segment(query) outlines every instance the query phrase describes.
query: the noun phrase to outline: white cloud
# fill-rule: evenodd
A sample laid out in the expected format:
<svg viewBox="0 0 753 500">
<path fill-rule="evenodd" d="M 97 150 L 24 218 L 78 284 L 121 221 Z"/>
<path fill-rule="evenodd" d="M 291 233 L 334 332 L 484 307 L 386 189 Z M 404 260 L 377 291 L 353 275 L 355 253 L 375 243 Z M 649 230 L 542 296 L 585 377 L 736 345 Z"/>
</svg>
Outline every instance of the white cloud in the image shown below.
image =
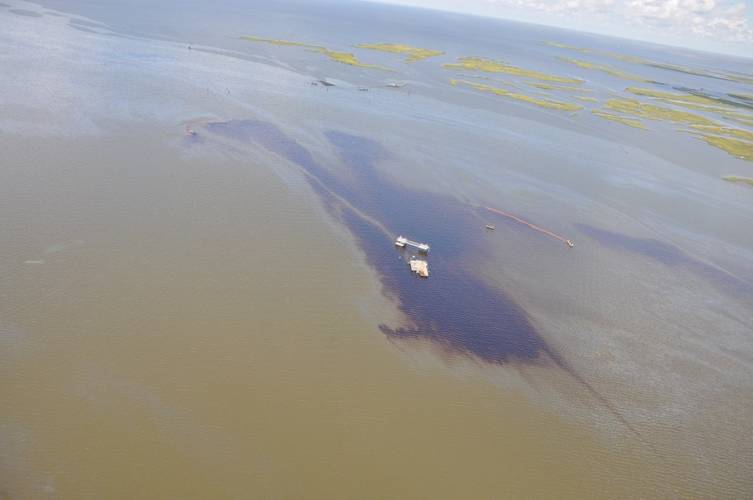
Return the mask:
<svg viewBox="0 0 753 500">
<path fill-rule="evenodd" d="M 506 4 L 518 7 L 525 7 L 556 14 L 573 13 L 591 13 L 606 12 L 615 4 L 615 0 L 559 0 L 555 1 L 549 0 L 492 0 L 492 3 L 502 5 Z"/>
<path fill-rule="evenodd" d="M 733 4 L 720 2 L 716 0 L 627 0 L 625 4 L 625 15 L 626 21 L 644 24 L 657 27 L 669 29 L 679 33 L 686 32 L 701 36 L 710 37 L 723 41 L 753 41 L 753 30 L 748 21 L 746 14 L 746 6 L 742 3 Z"/>
<path fill-rule="evenodd" d="M 502 7 L 511 6 L 560 15 L 601 15 L 614 21 L 672 30 L 678 34 L 685 33 L 714 38 L 720 41 L 753 41 L 753 28 L 748 21 L 745 3 L 732 3 L 722 0 L 486 0 L 491 4 Z"/>
<path fill-rule="evenodd" d="M 635 36 L 646 39 L 699 47 L 707 46 L 719 48 L 725 44 L 734 44 L 742 49 L 743 53 L 753 53 L 753 26 L 748 17 L 746 4 L 738 0 L 383 0 L 392 2 L 511 18 L 624 36 Z"/>
</svg>

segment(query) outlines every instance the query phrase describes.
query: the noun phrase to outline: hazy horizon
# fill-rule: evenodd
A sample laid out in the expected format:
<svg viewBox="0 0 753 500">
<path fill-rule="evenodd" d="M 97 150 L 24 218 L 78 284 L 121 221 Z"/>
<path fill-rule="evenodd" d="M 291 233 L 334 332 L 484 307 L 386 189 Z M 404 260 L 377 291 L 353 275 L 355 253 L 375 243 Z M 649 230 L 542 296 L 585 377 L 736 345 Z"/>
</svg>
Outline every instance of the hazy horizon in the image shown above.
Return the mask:
<svg viewBox="0 0 753 500">
<path fill-rule="evenodd" d="M 753 8 L 750 0 L 742 2 L 720 2 L 716 0 L 475 0 L 459 2 L 455 0 L 362 0 L 368 2 L 401 5 L 460 14 L 528 23 L 590 34 L 595 34 L 719 54 L 732 55 L 749 59 L 753 56 Z"/>
</svg>

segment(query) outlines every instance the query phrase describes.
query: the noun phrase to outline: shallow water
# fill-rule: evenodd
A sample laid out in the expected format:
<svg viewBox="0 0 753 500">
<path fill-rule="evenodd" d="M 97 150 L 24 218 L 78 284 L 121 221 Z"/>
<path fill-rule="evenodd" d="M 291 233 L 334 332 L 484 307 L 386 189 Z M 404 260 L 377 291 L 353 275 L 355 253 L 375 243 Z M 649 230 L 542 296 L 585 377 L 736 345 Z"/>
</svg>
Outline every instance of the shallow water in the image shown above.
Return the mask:
<svg viewBox="0 0 753 500">
<path fill-rule="evenodd" d="M 664 123 L 648 121 L 646 131 L 594 117 L 588 108 L 572 114 L 450 86 L 448 64 L 473 54 L 531 70 L 581 79 L 599 102 L 634 83 L 562 61 L 572 53 L 545 43 L 554 40 L 599 51 L 575 55 L 678 88 L 705 89 L 714 96 L 750 91 L 744 83 L 717 76 L 753 72 L 749 61 L 463 16 L 348 3 L 219 3 L 113 5 L 82 1 L 52 0 L 0 7 L 0 64 L 15 78 L 0 78 L 0 207 L 3 241 L 0 247 L 0 490 L 8 498 L 152 498 L 156 497 L 489 498 L 741 498 L 751 492 L 753 344 L 753 248 L 751 188 L 722 181 L 722 174 L 753 175 L 752 166 Z M 243 34 L 293 39 L 353 53 L 358 43 L 394 42 L 444 51 L 445 55 L 408 64 L 400 54 L 358 51 L 360 61 L 395 68 L 394 75 L 341 64 L 297 47 L 264 46 L 239 39 Z M 431 243 L 429 280 L 413 277 L 392 238 L 399 234 Z M 575 249 L 521 224 L 495 217 L 484 206 L 503 209 L 576 242 Z M 616 52 L 640 56 L 651 64 L 629 63 L 609 55 Z M 713 76 L 657 66 L 654 62 L 703 69 Z"/>
</svg>

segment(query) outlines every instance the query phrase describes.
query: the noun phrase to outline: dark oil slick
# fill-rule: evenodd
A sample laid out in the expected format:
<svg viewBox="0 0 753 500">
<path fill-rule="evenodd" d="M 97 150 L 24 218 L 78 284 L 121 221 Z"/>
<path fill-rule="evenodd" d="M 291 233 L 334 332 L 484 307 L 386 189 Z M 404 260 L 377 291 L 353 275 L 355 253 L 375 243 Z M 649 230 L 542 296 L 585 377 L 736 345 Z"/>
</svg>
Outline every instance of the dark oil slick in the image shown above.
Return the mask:
<svg viewBox="0 0 753 500">
<path fill-rule="evenodd" d="M 249 120 L 210 123 L 205 126 L 210 132 L 241 141 L 253 140 L 302 168 L 310 177 L 313 186 L 329 208 L 339 216 L 357 238 L 371 265 L 378 271 L 386 293 L 395 298 L 412 324 L 401 328 L 379 327 L 388 337 L 432 340 L 448 352 L 473 356 L 487 362 L 502 363 L 514 360 L 529 362 L 558 361 L 558 356 L 549 348 L 530 322 L 524 310 L 504 293 L 489 286 L 463 268 L 463 256 L 479 237 L 480 220 L 473 209 L 449 197 L 404 188 L 384 178 L 375 167 L 376 162 L 389 156 L 380 145 L 368 139 L 336 131 L 327 132 L 327 137 L 349 169 L 348 181 L 340 180 L 318 163 L 308 151 L 271 124 Z M 431 243 L 433 250 L 429 258 L 431 276 L 430 280 L 419 280 L 411 274 L 392 243 L 392 238 L 371 221 L 376 220 L 393 235 L 404 234 Z M 371 220 L 360 215 L 367 214 Z"/>
<path fill-rule="evenodd" d="M 641 255 L 668 267 L 683 267 L 714 284 L 717 288 L 739 296 L 753 298 L 753 285 L 742 279 L 724 270 L 690 256 L 674 245 L 652 238 L 642 238 L 634 237 L 585 224 L 575 224 L 582 233 L 609 248 Z"/>
<path fill-rule="evenodd" d="M 337 131 L 330 131 L 325 134 L 349 170 L 348 180 L 341 180 L 320 164 L 308 150 L 270 123 L 249 119 L 205 123 L 204 128 L 214 135 L 240 142 L 253 142 L 299 166 L 306 173 L 312 187 L 322 199 L 329 211 L 340 219 L 357 239 L 370 264 L 379 274 L 385 293 L 396 300 L 411 324 L 396 328 L 382 324 L 379 329 L 390 339 L 429 340 L 451 355 L 459 355 L 493 364 L 520 363 L 556 366 L 567 373 L 580 384 L 620 422 L 641 440 L 641 435 L 604 396 L 599 393 L 552 348 L 544 340 L 530 321 L 527 312 L 504 292 L 480 280 L 465 267 L 479 243 L 483 221 L 473 208 L 449 196 L 405 188 L 385 178 L 376 168 L 376 162 L 390 157 L 389 153 L 373 140 Z M 431 279 L 423 280 L 412 276 L 392 242 L 396 234 L 405 234 L 433 245 L 429 260 Z"/>
</svg>

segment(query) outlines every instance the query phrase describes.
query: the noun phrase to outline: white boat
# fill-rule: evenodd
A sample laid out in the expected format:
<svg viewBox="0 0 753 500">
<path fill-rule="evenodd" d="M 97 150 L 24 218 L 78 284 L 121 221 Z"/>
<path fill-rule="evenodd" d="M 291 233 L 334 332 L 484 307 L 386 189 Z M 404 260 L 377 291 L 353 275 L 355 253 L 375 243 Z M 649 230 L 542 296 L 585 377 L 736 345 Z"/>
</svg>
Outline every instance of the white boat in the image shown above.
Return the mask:
<svg viewBox="0 0 753 500">
<path fill-rule="evenodd" d="M 428 253 L 430 249 L 429 245 L 425 243 L 422 243 L 411 240 L 403 236 L 398 236 L 395 242 L 395 245 L 401 248 L 405 248 L 406 246 L 410 246 L 417 249 L 420 253 Z"/>
</svg>

